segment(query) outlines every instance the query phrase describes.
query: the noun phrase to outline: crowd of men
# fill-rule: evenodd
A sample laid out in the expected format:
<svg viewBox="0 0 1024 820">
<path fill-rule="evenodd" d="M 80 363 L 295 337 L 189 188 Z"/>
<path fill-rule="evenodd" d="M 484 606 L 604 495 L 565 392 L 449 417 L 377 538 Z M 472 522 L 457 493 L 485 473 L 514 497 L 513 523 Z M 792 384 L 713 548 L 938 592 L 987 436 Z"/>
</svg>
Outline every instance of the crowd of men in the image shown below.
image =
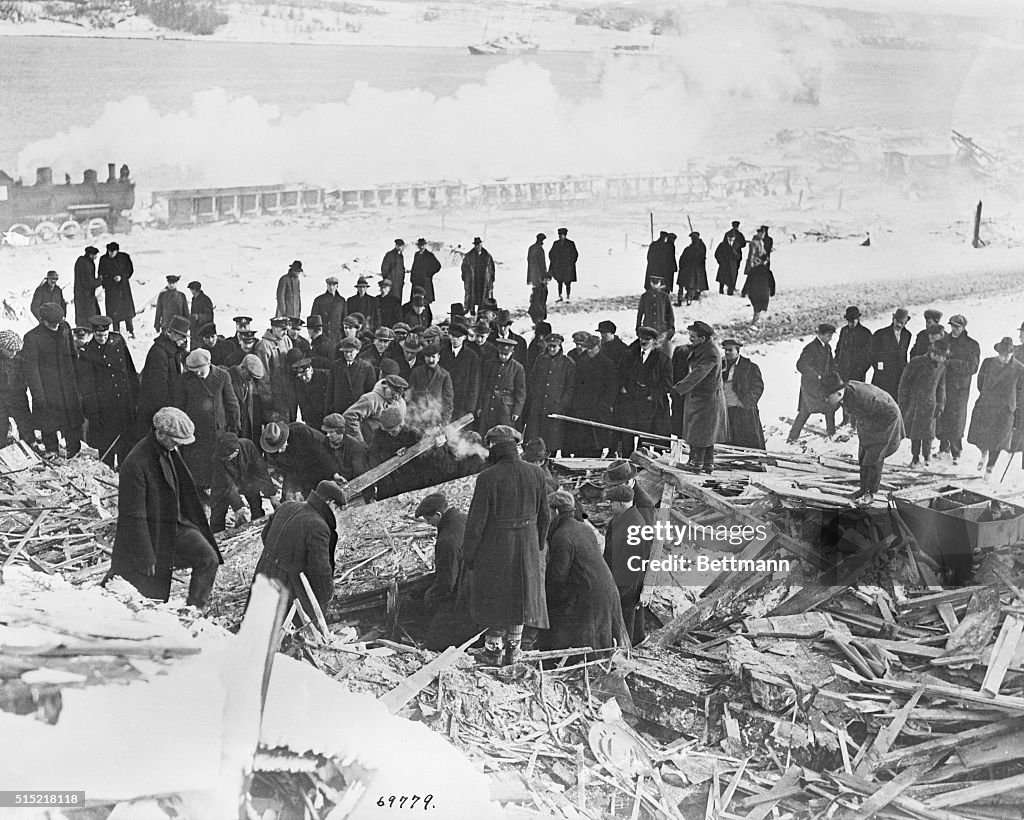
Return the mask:
<svg viewBox="0 0 1024 820">
<path fill-rule="evenodd" d="M 696 231 L 676 265 L 672 233 L 651 244 L 633 343 L 625 344 L 611 320 L 571 334 L 571 349 L 546 320 L 547 283 L 556 278 L 559 300 L 569 300 L 580 255 L 564 227 L 546 257 L 541 233 L 526 255 L 533 339 L 514 333 L 512 316 L 493 297 L 494 261 L 477 237 L 461 265 L 465 301 L 437 312 L 433 278 L 443 268 L 426 241 L 419 239 L 407 281 L 402 239 L 383 257 L 377 295 L 362 275 L 346 297 L 332 275 L 303 316 L 300 260 L 293 261 L 278 283 L 274 313 L 260 333 L 249 316 L 234 316 L 230 335 L 219 333 L 213 301 L 197 279 L 178 291 L 179 276 L 169 274 L 153 308 L 154 340 L 139 371 L 118 325 L 134 336 L 131 259 L 112 242 L 97 266 L 98 249 L 89 246 L 74 265 L 75 326 L 69 325 L 58 273 L 50 270 L 33 295 L 31 310 L 39 324 L 22 338 L 0 330 L 0 438 L 7 439 L 12 418 L 22 439 L 56 455 L 62 436 L 68 457 L 80 451 L 82 439 L 120 472 L 121 499 L 112 573 L 124 575 L 147 594 L 166 599 L 174 567 L 193 566 L 189 603 L 205 606 L 220 559 L 213 533 L 264 516 L 266 506 L 278 511 L 264 530 L 266 549 L 261 565 L 303 599 L 302 567 L 320 605 L 330 599 L 336 515 L 352 497 L 343 486 L 459 419 L 466 430 L 359 493 L 367 502 L 489 469 L 480 477 L 468 520 L 437 498 L 422 513 L 439 531 L 438 598 L 450 603 L 437 627 L 486 625 L 490 653 L 507 661 L 537 629 L 549 644 L 607 646 L 627 634 L 637 640 L 638 579 L 625 560 L 645 547 L 625 547 L 625 527 L 654 506 L 635 485 L 628 461 L 616 462 L 605 476 L 614 515 L 603 554 L 575 499 L 560 491 L 544 466 L 551 456 L 627 458 L 644 437 L 679 435 L 689 444 L 688 470 L 712 473 L 718 444 L 765 449 L 758 404 L 765 388 L 761 372 L 736 339 L 717 340 L 714 328 L 700 319 L 687 326 L 685 342 L 676 346 L 673 277 L 679 272 L 676 306 L 694 303 L 707 288 L 705 247 Z M 990 473 L 1001 451 L 1014 449 L 1024 410 L 1024 347 L 1005 337 L 984 362 L 962 315 L 952 316 L 946 333 L 937 310 L 925 312 L 926 326 L 912 340 L 906 309 L 896 310 L 890 326 L 871 332 L 851 305 L 833 354 L 834 324 L 822 323 L 796 363 L 801 376 L 798 415 L 788 437 L 795 443 L 811 413 L 823 413 L 831 436 L 839 405 L 860 438 L 861 502 L 869 503 L 879 486 L 883 461 L 910 437 L 914 466 L 934 456 L 960 458 L 973 376 L 980 392 L 966 439 L 983 453 L 979 468 Z M 747 282 L 770 271 L 771 238 L 765 225 L 749 243 L 735 222 L 716 250 L 720 292 L 734 295 L 745 247 Z M 589 626 L 601 623 L 600 634 L 572 631 L 584 608 Z M 588 577 L 587 593 L 565 589 Z M 101 314 L 96 293 L 104 288 L 106 312 Z"/>
</svg>

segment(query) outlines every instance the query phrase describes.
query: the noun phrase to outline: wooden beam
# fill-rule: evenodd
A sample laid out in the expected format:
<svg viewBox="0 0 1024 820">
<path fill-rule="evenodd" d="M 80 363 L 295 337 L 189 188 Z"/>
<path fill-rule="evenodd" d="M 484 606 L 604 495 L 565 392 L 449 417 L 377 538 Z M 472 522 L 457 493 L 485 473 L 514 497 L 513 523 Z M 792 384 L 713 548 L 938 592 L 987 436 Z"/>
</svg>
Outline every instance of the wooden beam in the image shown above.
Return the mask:
<svg viewBox="0 0 1024 820">
<path fill-rule="evenodd" d="M 458 647 L 449 647 L 428 664 L 404 680 L 394 689 L 385 694 L 379 700 L 395 715 L 406 705 L 444 669 L 452 665 L 463 652 L 478 639 L 484 632 L 480 632 Z"/>
</svg>

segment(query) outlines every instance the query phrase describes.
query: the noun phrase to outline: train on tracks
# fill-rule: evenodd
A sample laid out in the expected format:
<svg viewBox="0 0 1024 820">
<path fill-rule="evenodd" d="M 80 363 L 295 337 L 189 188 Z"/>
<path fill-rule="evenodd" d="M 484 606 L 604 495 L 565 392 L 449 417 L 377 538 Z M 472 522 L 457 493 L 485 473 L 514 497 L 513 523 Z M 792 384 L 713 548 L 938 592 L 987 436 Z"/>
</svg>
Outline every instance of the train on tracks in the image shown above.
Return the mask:
<svg viewBox="0 0 1024 820">
<path fill-rule="evenodd" d="M 95 170 L 86 170 L 81 183 L 73 183 L 66 174 L 64 184 L 54 184 L 50 167 L 37 168 L 35 185 L 25 185 L 0 169 L 0 234 L 10 243 L 48 242 L 61 238 L 69 239 L 88 238 L 117 230 L 123 212 L 131 210 L 135 202 L 135 185 L 125 164 L 118 172 L 114 163 L 107 165 L 107 179 L 101 183 Z"/>
</svg>

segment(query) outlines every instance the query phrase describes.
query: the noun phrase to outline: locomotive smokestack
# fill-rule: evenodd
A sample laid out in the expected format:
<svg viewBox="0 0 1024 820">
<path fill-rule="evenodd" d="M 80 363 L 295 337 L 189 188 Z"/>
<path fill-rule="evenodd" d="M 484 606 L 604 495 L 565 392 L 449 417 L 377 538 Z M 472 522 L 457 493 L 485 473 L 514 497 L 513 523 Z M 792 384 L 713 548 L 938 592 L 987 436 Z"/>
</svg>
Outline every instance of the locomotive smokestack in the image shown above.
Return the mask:
<svg viewBox="0 0 1024 820">
<path fill-rule="evenodd" d="M 42 186 L 52 185 L 52 169 L 49 167 L 39 167 L 36 171 L 36 185 L 44 185 Z"/>
<path fill-rule="evenodd" d="M 83 178 L 83 182 L 86 184 L 97 184 L 97 172 L 93 169 L 87 169 L 84 173 Z"/>
<path fill-rule="evenodd" d="M 108 183 L 112 183 L 116 182 L 115 163 L 108 163 L 108 177 L 106 181 Z"/>
</svg>

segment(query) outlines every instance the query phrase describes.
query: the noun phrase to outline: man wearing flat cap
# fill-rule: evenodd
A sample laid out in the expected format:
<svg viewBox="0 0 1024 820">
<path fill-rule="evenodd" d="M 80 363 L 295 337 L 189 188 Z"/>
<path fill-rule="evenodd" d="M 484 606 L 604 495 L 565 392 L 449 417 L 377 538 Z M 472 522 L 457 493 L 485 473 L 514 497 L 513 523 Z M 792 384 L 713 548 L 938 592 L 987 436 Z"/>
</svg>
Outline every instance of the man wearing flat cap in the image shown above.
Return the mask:
<svg viewBox="0 0 1024 820">
<path fill-rule="evenodd" d="M 42 433 L 42 440 L 47 452 L 56 455 L 59 447 L 58 432 L 64 437 L 67 457 L 72 457 L 80 451 L 82 427 L 84 418 L 75 369 L 76 354 L 69 325 L 64 319 L 64 309 L 57 303 L 47 302 L 39 307 L 39 325 L 25 333 L 21 355 L 23 373 L 32 401 L 32 425 Z"/>
<path fill-rule="evenodd" d="M 482 303 L 492 295 L 495 269 L 494 261 L 491 255 L 482 245 L 481 237 L 474 237 L 472 249 L 464 255 L 461 267 L 461 273 L 464 286 L 464 306 L 467 314 L 476 314 L 477 310 Z"/>
<path fill-rule="evenodd" d="M 567 415 L 609 425 L 614 425 L 614 405 L 619 392 L 618 374 L 615 364 L 601 352 L 600 337 L 587 333 L 581 343 L 584 352 L 575 361 L 575 388 Z M 569 423 L 566 429 L 566 437 L 563 450 L 567 455 L 583 458 L 599 458 L 608 441 L 608 432 L 604 429 Z"/>
<path fill-rule="evenodd" d="M 81 325 L 87 322 L 90 317 L 101 313 L 96 293 L 101 281 L 96 271 L 96 262 L 99 252 L 95 246 L 87 246 L 82 255 L 75 261 L 73 290 L 75 310 L 75 318 L 76 324 Z"/>
<path fill-rule="evenodd" d="M 360 342 L 353 338 L 345 338 L 339 345 L 338 352 L 331 366 L 328 382 L 324 414 L 337 413 L 344 413 L 359 397 L 373 389 L 376 382 L 376 374 L 373 365 L 364 359 L 359 358 Z"/>
<path fill-rule="evenodd" d="M 300 317 L 288 317 L 289 321 L 286 327 L 286 334 L 291 345 L 291 349 L 300 351 L 303 357 L 310 357 L 311 353 L 311 345 L 308 339 L 301 335 L 301 330 L 305 323 Z"/>
<path fill-rule="evenodd" d="M 550 517 L 545 479 L 541 467 L 523 462 L 518 454 L 519 433 L 511 427 L 499 424 L 486 432 L 485 441 L 489 448 L 489 466 L 478 475 L 468 515 L 463 545 L 465 566 L 473 572 L 469 610 L 476 624 L 487 628 L 485 649 L 480 658 L 484 663 L 510 665 L 519 660 L 524 626 L 545 630 L 549 626 L 544 585 L 545 545 Z"/>
<path fill-rule="evenodd" d="M 617 327 L 614 322 L 604 320 L 598 323 L 596 330 L 599 335 L 602 354 L 612 361 L 618 368 L 628 349 L 626 344 L 617 336 Z"/>
<path fill-rule="evenodd" d="M 964 431 L 967 425 L 969 399 L 972 379 L 979 369 L 981 358 L 980 344 L 966 332 L 967 318 L 957 313 L 949 319 L 949 333 L 946 338 L 949 350 L 946 362 L 946 395 L 943 411 L 936 424 L 936 436 L 940 442 L 938 458 L 950 457 L 955 466 L 958 462 L 962 452 Z"/>
<path fill-rule="evenodd" d="M 548 274 L 556 281 L 558 290 L 558 301 L 562 302 L 563 286 L 565 291 L 565 301 L 570 301 L 572 284 L 577 281 L 577 271 L 578 251 L 574 242 L 567 237 L 568 228 L 560 227 L 557 232 L 559 238 L 553 242 L 548 254 L 549 262 Z"/>
<path fill-rule="evenodd" d="M 180 279 L 179 275 L 171 274 L 166 276 L 166 285 L 158 295 L 155 307 L 154 322 L 154 331 L 159 334 L 169 323 L 172 317 L 179 316 L 189 319 L 189 312 L 187 298 L 184 293 L 178 290 L 177 284 Z"/>
<path fill-rule="evenodd" d="M 418 287 L 423 289 L 425 302 L 429 305 L 435 301 L 435 294 L 433 282 L 433 278 L 441 269 L 441 264 L 433 252 L 429 249 L 425 238 L 419 238 L 416 243 L 417 247 L 413 260 L 410 272 L 410 283 L 413 288 Z"/>
<path fill-rule="evenodd" d="M 66 302 L 62 290 L 58 284 L 59 274 L 54 270 L 49 270 L 40 284 L 35 289 L 30 305 L 30 311 L 37 321 L 40 319 L 39 310 L 42 304 L 49 303 L 57 304 L 66 313 Z"/>
<path fill-rule="evenodd" d="M 414 285 L 410 301 L 402 306 L 403 310 L 402 321 L 409 326 L 411 331 L 418 329 L 424 330 L 433 324 L 433 318 L 431 310 L 425 300 L 423 289 Z"/>
<path fill-rule="evenodd" d="M 688 306 L 693 301 L 699 301 L 701 293 L 709 290 L 706 267 L 707 248 L 697 231 L 691 231 L 689 235 L 690 243 L 682 252 L 679 259 L 678 276 L 678 293 L 675 306 L 680 306 L 684 297 Z"/>
<path fill-rule="evenodd" d="M 190 342 L 193 349 L 201 344 L 200 337 L 200 330 L 215 321 L 214 306 L 211 299 L 202 289 L 202 283 L 197 280 L 193 280 L 188 283 L 187 287 L 191 295 L 191 300 L 189 308 L 190 328 Z"/>
<path fill-rule="evenodd" d="M 614 414 L 617 426 L 657 435 L 670 435 L 669 399 L 668 394 L 672 384 L 672 366 L 667 356 L 658 347 L 659 331 L 653 327 L 643 326 L 638 329 L 638 344 L 630 346 L 620 363 L 618 373 L 619 394 L 615 403 Z M 636 437 L 631 433 L 622 433 L 619 443 L 619 453 L 627 458 L 636 448 Z"/>
<path fill-rule="evenodd" d="M 376 305 L 380 326 L 395 328 L 398 324 L 403 323 L 404 307 L 399 297 L 394 293 L 391 279 L 381 279 L 378 284 L 379 290 Z"/>
<path fill-rule="evenodd" d="M 266 376 L 262 362 L 255 354 L 246 354 L 239 364 L 230 366 L 227 370 L 239 407 L 239 436 L 255 442 L 259 440 L 262 423 L 262 414 L 258 392 L 258 382 Z"/>
<path fill-rule="evenodd" d="M 365 360 L 373 367 L 376 378 L 381 378 L 381 370 L 382 362 L 386 356 L 392 344 L 396 339 L 396 333 L 390 328 L 381 325 L 374 331 L 373 342 L 359 353 L 359 358 Z"/>
<path fill-rule="evenodd" d="M 873 354 L 873 345 L 872 332 L 860 322 L 861 312 L 857 306 L 848 306 L 844 315 L 846 323 L 839 331 L 839 336 L 835 349 L 834 358 L 836 369 L 844 380 L 865 381 L 868 369 L 872 366 Z M 842 424 L 853 422 L 852 418 L 844 407 Z"/>
<path fill-rule="evenodd" d="M 154 341 L 148 353 L 141 373 L 136 421 L 136 440 L 145 436 L 151 427 L 153 415 L 160 408 L 173 406 L 180 393 L 180 383 L 184 369 L 189 321 L 184 317 L 173 317 L 168 325 Z"/>
<path fill-rule="evenodd" d="M 543 244 L 546 237 L 543 233 L 536 234 L 536 241 L 527 250 L 527 273 L 526 282 L 533 290 L 542 287 L 546 290 L 547 284 L 550 280 L 547 269 L 547 261 Z M 562 301 L 561 296 L 558 301 Z"/>
<path fill-rule="evenodd" d="M 111 468 L 124 461 L 135 442 L 132 434 L 139 388 L 139 379 L 130 351 L 121 335 L 110 330 L 112 322 L 108 316 L 94 315 L 88 320 L 94 334 L 92 340 L 79 352 L 78 369 L 78 381 L 83 404 L 83 411 L 88 422 L 87 441 Z"/>
<path fill-rule="evenodd" d="M 339 279 L 333 275 L 326 278 L 326 291 L 315 298 L 311 309 L 311 316 L 316 315 L 321 321 L 321 327 L 326 337 L 335 345 L 340 341 L 342 334 L 341 329 L 343 320 L 347 314 L 346 300 L 339 292 Z M 307 326 L 311 326 L 308 319 Z"/>
<path fill-rule="evenodd" d="M 394 247 L 384 255 L 381 265 L 381 278 L 391 280 L 394 295 L 401 301 L 404 289 L 406 270 L 404 256 L 404 240 L 397 237 L 394 241 Z"/>
<path fill-rule="evenodd" d="M 764 432 L 759 413 L 758 403 L 764 391 L 764 382 L 759 366 L 748 358 L 740 355 L 741 343 L 734 339 L 725 339 L 723 343 L 722 377 L 727 409 L 729 437 L 728 444 L 747 448 L 765 450 Z"/>
<path fill-rule="evenodd" d="M 210 525 L 213 533 L 223 532 L 226 526 L 226 514 L 229 507 L 234 511 L 236 527 L 263 518 L 263 498 L 269 498 L 275 506 L 280 502 L 280 492 L 271 479 L 257 445 L 248 439 L 239 437 L 231 432 L 224 431 L 218 435 L 213 454 L 213 476 L 210 497 Z"/>
<path fill-rule="evenodd" d="M 379 380 L 370 392 L 364 394 L 351 405 L 343 414 L 346 424 L 346 432 L 368 447 L 372 446 L 374 437 L 380 426 L 380 415 L 387 406 L 399 406 L 406 415 L 406 405 L 404 396 L 409 386 L 407 381 L 398 376 L 390 375 Z"/>
<path fill-rule="evenodd" d="M 872 384 L 884 390 L 895 399 L 897 398 L 899 381 L 907 362 L 912 337 L 906 327 L 910 314 L 905 308 L 898 308 L 893 315 L 891 324 L 874 332 L 872 343 L 874 373 L 872 379 Z"/>
<path fill-rule="evenodd" d="M 724 390 L 721 375 L 722 355 L 713 340 L 714 332 L 711 326 L 701 321 L 696 321 L 688 327 L 690 346 L 688 373 L 682 380 L 674 384 L 672 389 L 685 399 L 683 415 L 683 436 L 690 448 L 690 456 L 687 466 L 689 470 L 711 473 L 714 465 L 714 444 L 728 438 L 728 426 Z"/>
<path fill-rule="evenodd" d="M 926 355 L 929 351 L 931 343 L 929 336 L 936 329 L 944 332 L 942 321 L 942 312 L 936 309 L 928 309 L 924 311 L 925 327 L 917 333 L 909 353 L 909 359 L 919 356 Z"/>
<path fill-rule="evenodd" d="M 209 352 L 202 347 L 189 353 L 185 361 L 185 372 L 181 379 L 179 395 L 175 403 L 177 407 L 187 414 L 193 423 L 195 442 L 182 448 L 182 456 L 192 475 L 196 485 L 202 494 L 207 494 L 212 483 L 213 467 L 213 453 L 218 434 L 225 431 L 237 433 L 240 425 L 240 412 L 229 374 L 222 368 L 212 366 Z"/>
<path fill-rule="evenodd" d="M 106 580 L 120 575 L 147 597 L 164 601 L 169 598 L 173 569 L 192 569 L 187 601 L 188 605 L 203 608 L 208 604 L 218 567 L 223 561 L 208 523 L 196 485 L 179 451 L 180 447 L 194 442 L 194 425 L 185 413 L 175 407 L 162 407 L 153 415 L 151 431 L 129 452 L 119 472 L 118 519 L 110 570 Z"/>
<path fill-rule="evenodd" d="M 821 323 L 818 327 L 814 338 L 804 347 L 796 364 L 796 369 L 801 375 L 801 382 L 797 415 L 787 437 L 788 443 L 795 444 L 805 424 L 812 413 L 824 412 L 826 424 L 826 434 L 829 438 L 835 434 L 835 422 L 834 411 L 828 413 L 822 406 L 823 394 L 820 389 L 824 379 L 831 373 L 836 371 L 831 344 L 836 328 L 831 323 Z"/>
<path fill-rule="evenodd" d="M 356 282 L 356 294 L 349 297 L 346 302 L 347 318 L 352 318 L 354 314 L 359 314 L 362 318 L 361 327 L 373 331 L 381 324 L 379 308 L 377 297 L 368 294 L 369 282 L 365 277 L 359 276 Z"/>
<path fill-rule="evenodd" d="M 98 266 L 98 275 L 105 293 L 105 314 L 112 319 L 114 332 L 120 332 L 120 324 L 123 320 L 128 334 L 134 339 L 134 328 L 133 321 L 136 311 L 130 281 L 135 269 L 129 254 L 121 252 L 117 242 L 111 242 L 106 245 L 106 253 L 100 258 Z"/>
<path fill-rule="evenodd" d="M 316 609 L 308 596 L 302 577 L 306 580 L 320 610 L 324 610 L 334 596 L 335 551 L 337 545 L 339 520 L 346 506 L 346 499 L 342 489 L 334 481 L 325 480 L 320 482 L 305 501 L 289 501 L 281 504 L 265 525 L 261 535 L 264 547 L 253 573 L 279 581 L 287 590 L 290 600 L 297 600 L 309 620 L 316 620 Z"/>
<path fill-rule="evenodd" d="M 528 438 L 539 437 L 546 441 L 549 451 L 553 455 L 563 448 L 565 435 L 565 422 L 550 418 L 550 414 L 565 414 L 571 406 L 576 385 L 575 364 L 562 351 L 563 336 L 553 332 L 546 338 L 546 351 L 536 361 L 530 373 L 527 385 L 527 394 L 529 398 L 525 431 Z"/>
<path fill-rule="evenodd" d="M 302 315 L 300 286 L 300 277 L 304 271 L 301 260 L 295 260 L 290 265 L 287 272 L 280 277 L 277 288 L 276 303 L 276 311 L 275 315 L 285 317 Z"/>
</svg>

